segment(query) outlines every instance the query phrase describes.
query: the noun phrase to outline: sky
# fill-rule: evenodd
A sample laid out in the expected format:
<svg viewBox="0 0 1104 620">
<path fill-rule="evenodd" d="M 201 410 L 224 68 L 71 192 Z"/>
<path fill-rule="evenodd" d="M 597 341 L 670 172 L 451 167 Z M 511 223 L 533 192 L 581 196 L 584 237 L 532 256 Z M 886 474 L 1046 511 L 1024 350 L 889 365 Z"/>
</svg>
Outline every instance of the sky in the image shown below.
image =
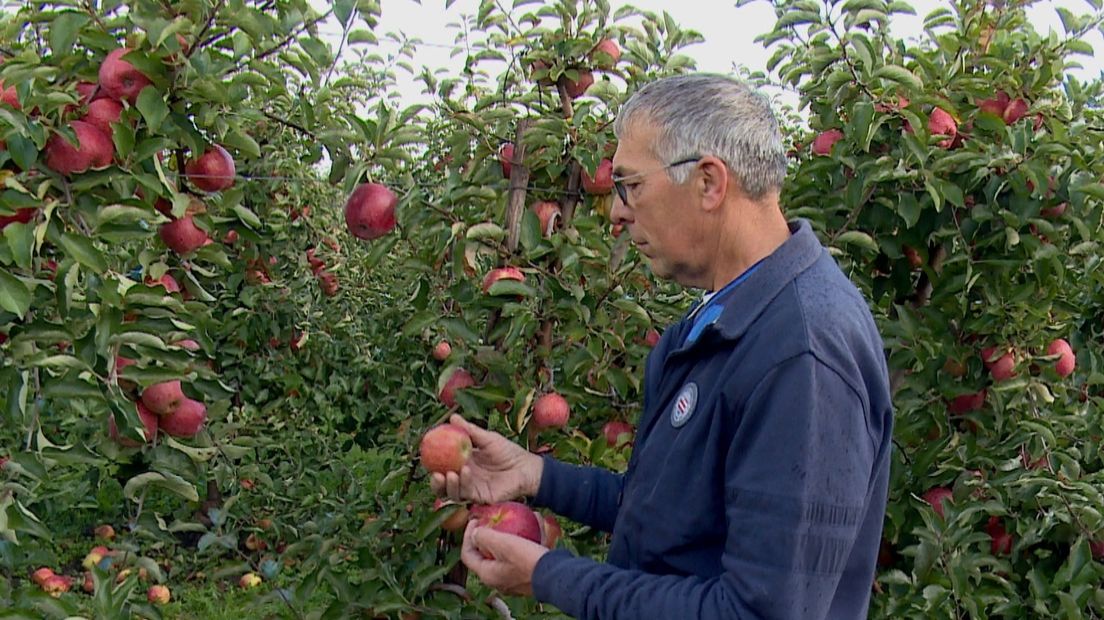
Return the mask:
<svg viewBox="0 0 1104 620">
<path fill-rule="evenodd" d="M 776 20 L 770 2 L 763 1 L 737 8 L 735 0 L 610 0 L 613 10 L 625 4 L 656 12 L 667 11 L 681 27 L 695 30 L 702 34 L 705 42 L 684 49 L 684 53 L 694 58 L 700 70 L 725 73 L 731 72 L 735 63 L 753 70 L 763 70 L 771 52 L 754 41 L 756 36 L 770 30 Z M 401 32 L 426 42 L 415 51 L 414 66 L 442 67 L 460 70 L 464 58 L 449 58 L 454 31 L 447 28 L 447 23 L 460 21 L 461 15 L 475 13 L 480 0 L 457 0 L 447 9 L 443 0 L 386 0 L 376 33 Z M 1043 0 L 1028 8 L 1029 20 L 1040 34 L 1052 29 L 1061 34 L 1062 28 L 1054 7 L 1062 6 L 1078 14 L 1091 13 L 1091 7 L 1083 0 Z M 921 34 L 923 17 L 938 7 L 950 5 L 946 0 L 910 0 L 917 16 L 896 16 L 890 26 L 898 36 L 908 39 Z M 1073 73 L 1082 80 L 1099 78 L 1104 68 L 1104 36 L 1097 30 L 1087 41 L 1096 49 L 1096 57 L 1080 56 L 1079 61 L 1085 68 Z M 412 104 L 423 98 L 420 83 L 413 79 L 401 77 L 399 87 L 404 104 Z M 340 35 L 340 28 L 335 24 L 323 31 L 332 37 L 335 49 Z M 381 51 L 394 50 L 397 46 L 380 36 Z M 784 102 L 796 104 L 796 95 L 782 96 Z M 500 0 L 504 7 L 512 4 L 511 0 Z M 324 0 L 312 0 L 315 5 L 324 4 Z"/>
</svg>

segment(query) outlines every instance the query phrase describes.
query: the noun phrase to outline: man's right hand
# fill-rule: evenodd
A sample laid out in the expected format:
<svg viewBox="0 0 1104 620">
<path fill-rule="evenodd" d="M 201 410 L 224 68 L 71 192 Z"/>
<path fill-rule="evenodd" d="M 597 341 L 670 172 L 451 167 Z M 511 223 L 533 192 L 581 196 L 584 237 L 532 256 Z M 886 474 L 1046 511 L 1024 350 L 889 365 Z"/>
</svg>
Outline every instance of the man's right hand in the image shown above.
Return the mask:
<svg viewBox="0 0 1104 620">
<path fill-rule="evenodd" d="M 511 500 L 521 497 L 535 495 L 538 491 L 543 470 L 543 461 L 540 456 L 532 453 L 498 433 L 486 430 L 468 422 L 459 415 L 452 415 L 449 422 L 464 429 L 470 435 L 473 447 L 472 455 L 460 473 L 450 472 L 446 474 L 433 473 L 430 482 L 432 490 L 438 495 L 454 500 L 466 500 L 487 504 Z"/>
</svg>

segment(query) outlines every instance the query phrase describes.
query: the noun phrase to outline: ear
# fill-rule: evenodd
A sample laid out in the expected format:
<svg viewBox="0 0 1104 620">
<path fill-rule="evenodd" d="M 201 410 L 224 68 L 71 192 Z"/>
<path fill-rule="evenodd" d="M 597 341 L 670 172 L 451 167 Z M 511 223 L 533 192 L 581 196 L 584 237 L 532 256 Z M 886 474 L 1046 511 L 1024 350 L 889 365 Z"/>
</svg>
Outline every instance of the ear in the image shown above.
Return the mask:
<svg viewBox="0 0 1104 620">
<path fill-rule="evenodd" d="M 735 181 L 731 176 L 724 161 L 714 156 L 704 156 L 698 164 L 698 168 L 701 173 L 695 185 L 699 192 L 703 209 L 707 211 L 714 211 L 719 209 L 723 203 L 730 189 L 735 189 Z"/>
</svg>

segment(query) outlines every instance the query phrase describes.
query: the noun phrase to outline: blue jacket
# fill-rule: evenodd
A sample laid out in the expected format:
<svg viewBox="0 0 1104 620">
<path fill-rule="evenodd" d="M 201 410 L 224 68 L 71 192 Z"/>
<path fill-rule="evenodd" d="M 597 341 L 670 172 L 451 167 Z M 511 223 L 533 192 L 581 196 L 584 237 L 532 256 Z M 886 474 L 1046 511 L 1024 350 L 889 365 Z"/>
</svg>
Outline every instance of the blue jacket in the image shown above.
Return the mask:
<svg viewBox="0 0 1104 620">
<path fill-rule="evenodd" d="M 644 403 L 633 452 L 625 475 L 547 460 L 536 503 L 576 521 L 613 534 L 607 564 L 576 556 L 563 549 L 545 554 L 533 574 L 534 596 L 577 618 L 601 620 L 790 618 L 866 618 L 886 505 L 891 446 L 892 410 L 883 344 L 864 299 L 824 249 L 806 221 L 791 222 L 791 236 L 740 285 L 719 300 L 724 309 L 694 342 L 684 342 L 692 324 L 689 315 L 667 330 L 647 361 Z"/>
</svg>

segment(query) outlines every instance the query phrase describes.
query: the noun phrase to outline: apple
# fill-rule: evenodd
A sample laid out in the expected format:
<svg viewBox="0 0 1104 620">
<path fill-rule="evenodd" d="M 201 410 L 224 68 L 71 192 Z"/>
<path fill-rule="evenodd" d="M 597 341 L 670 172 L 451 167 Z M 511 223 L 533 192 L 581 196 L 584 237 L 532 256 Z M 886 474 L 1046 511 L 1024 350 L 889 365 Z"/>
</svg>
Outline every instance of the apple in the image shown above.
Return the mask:
<svg viewBox="0 0 1104 620">
<path fill-rule="evenodd" d="M 656 329 L 652 328 L 645 333 L 644 342 L 646 346 L 653 348 L 660 342 L 661 336 L 659 332 Z"/>
<path fill-rule="evenodd" d="M 96 546 L 86 555 L 82 562 L 82 566 L 86 569 L 90 570 L 96 565 L 105 557 L 110 557 L 112 554 L 111 550 L 105 546 Z"/>
<path fill-rule="evenodd" d="M 192 438 L 202 429 L 207 417 L 205 404 L 185 397 L 174 410 L 160 420 L 160 430 L 174 437 L 181 438 Z"/>
<path fill-rule="evenodd" d="M 482 289 L 484 293 L 488 293 L 492 285 L 499 280 L 515 280 L 521 282 L 525 282 L 526 278 L 524 274 L 518 267 L 508 266 L 507 267 L 497 268 L 490 271 L 485 277 L 482 284 Z"/>
<path fill-rule="evenodd" d="M 548 63 L 542 60 L 536 60 L 531 62 L 529 79 L 536 79 L 539 85 L 544 86 L 552 86 L 553 82 L 547 74 L 550 69 Z M 538 79 L 534 76 L 538 75 L 536 74 L 544 72 L 544 76 Z"/>
<path fill-rule="evenodd" d="M 551 392 L 540 397 L 534 405 L 532 420 L 536 430 L 555 429 L 563 428 L 568 422 L 570 411 L 569 404 L 562 396 L 555 392 Z"/>
<path fill-rule="evenodd" d="M 591 177 L 584 168 L 582 176 L 582 186 L 587 193 L 597 195 L 603 195 L 608 194 L 612 191 L 613 187 L 612 161 L 608 159 L 602 159 L 596 169 L 594 176 Z"/>
<path fill-rule="evenodd" d="M 1006 124 L 1013 124 L 1025 116 L 1029 106 L 1025 100 L 1021 98 L 1017 98 L 1009 103 L 1003 112 L 1002 117 Z"/>
<path fill-rule="evenodd" d="M 137 402 L 137 408 L 138 414 L 144 428 L 145 443 L 152 443 L 158 431 L 160 421 L 157 415 L 148 409 L 142 402 Z M 140 447 L 142 444 L 130 438 L 120 434 L 113 415 L 108 415 L 108 427 L 109 437 L 113 440 L 126 447 Z"/>
<path fill-rule="evenodd" d="M 156 282 L 149 278 L 146 279 L 145 283 L 150 286 L 161 286 L 169 293 L 176 293 L 181 292 L 182 289 L 177 281 L 172 275 L 165 273 Z"/>
<path fill-rule="evenodd" d="M 1013 537 L 1005 529 L 1000 518 L 996 516 L 991 516 L 987 522 L 986 529 L 991 538 L 991 551 L 993 555 L 1011 555 L 1013 543 Z"/>
<path fill-rule="evenodd" d="M 267 543 L 255 533 L 250 533 L 244 542 L 244 546 L 251 551 L 263 551 L 267 549 Z"/>
<path fill-rule="evenodd" d="M 43 586 L 48 578 L 55 576 L 55 573 L 49 568 L 43 567 L 36 570 L 32 573 L 31 580 L 37 585 L 41 587 Z"/>
<path fill-rule="evenodd" d="M 236 171 L 234 159 L 221 145 L 213 144 L 199 157 L 188 161 L 185 166 L 185 175 L 193 185 L 204 192 L 216 192 L 230 188 L 234 184 Z"/>
<path fill-rule="evenodd" d="M 100 66 L 98 75 L 100 88 L 112 98 L 121 101 L 126 101 L 133 105 L 142 89 L 151 84 L 150 79 L 121 57 L 134 50 L 127 48 L 118 48 L 111 51 Z"/>
<path fill-rule="evenodd" d="M 243 589 L 251 589 L 261 584 L 262 580 L 261 577 L 251 572 L 241 576 L 239 580 L 239 586 Z"/>
<path fill-rule="evenodd" d="M 87 104 L 94 100 L 108 98 L 105 92 L 102 91 L 96 83 L 81 81 L 74 86 L 77 92 L 80 103 Z"/>
<path fill-rule="evenodd" d="M 93 594 L 95 590 L 95 584 L 93 576 L 91 571 L 85 571 L 83 577 L 82 585 L 82 589 L 85 593 L 89 594 Z"/>
<path fill-rule="evenodd" d="M 567 95 L 573 100 L 583 95 L 586 91 L 594 82 L 594 78 L 591 71 L 584 69 L 577 69 L 578 78 L 574 80 L 568 78 L 565 74 L 562 78 Z"/>
<path fill-rule="evenodd" d="M 207 233 L 195 225 L 192 215 L 184 217 L 161 225 L 159 235 L 161 239 L 169 249 L 178 254 L 186 255 L 212 242 Z"/>
<path fill-rule="evenodd" d="M 620 59 L 621 55 L 621 51 L 617 43 L 613 40 L 607 38 L 600 41 L 591 52 L 590 56 L 596 67 L 603 69 L 611 69 Z"/>
<path fill-rule="evenodd" d="M 141 401 L 149 410 L 157 415 L 163 416 L 173 412 L 186 398 L 181 389 L 181 382 L 176 380 L 151 385 L 141 393 Z"/>
<path fill-rule="evenodd" d="M 1004 353 L 1000 355 L 1000 350 L 996 347 L 988 347 L 981 350 L 981 354 L 984 365 L 988 368 L 995 382 L 1005 381 L 1015 375 L 1015 369 L 1016 363 L 1013 351 L 1005 349 Z"/>
<path fill-rule="evenodd" d="M 312 273 L 317 276 L 326 266 L 325 262 L 321 259 L 316 257 L 315 254 L 316 250 L 312 247 L 307 249 L 306 254 L 307 260 L 311 268 Z"/>
<path fill-rule="evenodd" d="M 336 275 L 327 271 L 323 270 L 318 273 L 318 277 L 322 291 L 326 296 L 331 297 L 335 296 L 339 290 L 339 282 Z"/>
<path fill-rule="evenodd" d="M 235 230 L 229 230 L 225 235 L 222 240 L 224 245 L 232 246 L 236 243 L 239 237 L 239 233 Z"/>
<path fill-rule="evenodd" d="M 883 102 L 875 103 L 874 107 L 875 111 L 883 113 L 888 113 L 907 108 L 910 104 L 910 100 L 903 96 L 898 95 L 896 102 L 883 103 Z"/>
<path fill-rule="evenodd" d="M 1047 348 L 1047 355 L 1060 355 L 1061 357 L 1056 361 L 1055 370 L 1059 376 L 1065 377 L 1071 374 L 1074 370 L 1076 366 L 1076 356 L 1069 343 L 1064 339 L 1056 339 L 1049 344 Z"/>
<path fill-rule="evenodd" d="M 18 98 L 18 94 L 15 86 L 5 86 L 2 80 L 0 80 L 0 103 L 6 104 L 17 110 L 23 109 Z"/>
<path fill-rule="evenodd" d="M 172 345 L 178 347 L 182 348 L 191 352 L 196 352 L 202 349 L 199 343 L 192 339 L 182 339 L 173 342 Z"/>
<path fill-rule="evenodd" d="M 1104 540 L 1094 540 L 1089 542 L 1090 552 L 1093 558 L 1100 562 L 1104 562 Z"/>
<path fill-rule="evenodd" d="M 627 422 L 614 420 L 606 423 L 602 428 L 602 432 L 609 447 L 618 447 L 630 444 L 634 433 L 634 429 L 632 425 Z"/>
<path fill-rule="evenodd" d="M 498 153 L 498 157 L 501 167 L 503 178 L 510 179 L 512 168 L 512 162 L 514 158 L 514 150 L 515 148 L 513 143 L 506 143 L 501 146 Z"/>
<path fill-rule="evenodd" d="M 953 415 L 958 415 L 981 409 L 984 405 L 985 400 L 988 392 L 984 389 L 979 392 L 961 395 L 954 398 L 948 407 L 948 412 Z"/>
<path fill-rule="evenodd" d="M 561 210 L 558 203 L 551 201 L 540 201 L 533 205 L 532 210 L 537 216 L 542 234 L 547 237 L 553 233 L 556 225 L 556 221 L 561 217 Z"/>
<path fill-rule="evenodd" d="M 941 108 L 935 107 L 928 120 L 928 131 L 933 135 L 945 135 L 951 137 L 938 143 L 941 148 L 951 148 L 954 144 L 954 139 L 957 135 L 957 123 L 953 117 L 947 112 Z"/>
<path fill-rule="evenodd" d="M 52 134 L 45 145 L 46 165 L 53 170 L 65 176 L 84 172 L 90 169 L 101 169 L 110 166 L 115 154 L 115 148 L 111 138 L 93 124 L 80 120 L 71 122 L 70 126 L 77 138 L 78 144 L 74 145 L 58 133 Z"/>
<path fill-rule="evenodd" d="M 562 530 L 555 517 L 549 514 L 545 514 L 539 521 L 542 532 L 542 544 L 549 549 L 554 549 L 558 541 L 562 536 Z"/>
<path fill-rule="evenodd" d="M 345 221 L 350 234 L 359 239 L 370 241 L 387 234 L 395 228 L 396 224 L 395 208 L 398 202 L 397 196 L 386 186 L 376 183 L 365 183 L 356 188 L 347 200 L 344 210 Z"/>
<path fill-rule="evenodd" d="M 812 143 L 812 151 L 815 155 L 822 156 L 826 156 L 830 155 L 833 147 L 837 142 L 844 138 L 842 131 L 838 129 L 830 129 L 818 134 L 814 139 Z"/>
<path fill-rule="evenodd" d="M 952 357 L 948 357 L 943 366 L 943 371 L 956 378 L 960 378 L 966 374 L 967 368 L 964 363 Z"/>
<path fill-rule="evenodd" d="M 119 121 L 123 108 L 121 104 L 113 99 L 104 98 L 93 101 L 88 104 L 87 112 L 81 120 L 87 122 L 100 129 L 104 134 L 110 138 L 113 136 L 113 131 L 112 124 Z"/>
<path fill-rule="evenodd" d="M 432 353 L 433 358 L 438 361 L 444 361 L 451 355 L 451 345 L 446 341 L 442 340 L 433 348 Z"/>
<path fill-rule="evenodd" d="M 419 452 L 422 465 L 429 471 L 438 473 L 455 472 L 459 473 L 470 457 L 472 450 L 472 442 L 469 434 L 461 427 L 446 423 L 437 426 L 424 433 L 419 446 Z"/>
<path fill-rule="evenodd" d="M 918 251 L 911 246 L 905 245 L 902 249 L 903 253 L 911 268 L 914 269 L 920 268 L 923 264 L 923 260 Z"/>
<path fill-rule="evenodd" d="M 108 541 L 114 540 L 116 534 L 114 528 L 109 524 L 104 524 L 96 527 L 94 530 L 94 537 Z"/>
<path fill-rule="evenodd" d="M 10 224 L 17 223 L 21 223 L 25 224 L 30 222 L 38 212 L 38 209 L 33 207 L 17 209 L 13 215 L 7 216 L 0 216 L 0 231 L 1 231 Z"/>
<path fill-rule="evenodd" d="M 69 590 L 71 582 L 68 578 L 58 575 L 53 575 L 46 579 L 41 588 L 52 597 L 57 598 Z"/>
<path fill-rule="evenodd" d="M 171 598 L 170 590 L 164 585 L 157 584 L 150 586 L 147 592 L 147 601 L 152 604 L 159 605 L 167 604 Z"/>
<path fill-rule="evenodd" d="M 1001 91 L 993 98 L 982 100 L 978 102 L 978 109 L 983 112 L 989 113 L 1003 118 L 1005 110 L 1010 102 L 1010 98 L 1005 92 Z"/>
<path fill-rule="evenodd" d="M 922 498 L 931 505 L 936 513 L 940 518 L 944 518 L 944 502 L 948 502 L 954 503 L 953 496 L 953 492 L 948 487 L 934 487 L 923 493 Z"/>
<path fill-rule="evenodd" d="M 1045 218 L 1050 219 L 1058 219 L 1064 214 L 1068 206 L 1067 202 L 1063 202 L 1058 205 L 1041 210 L 1040 215 Z"/>
<path fill-rule="evenodd" d="M 434 512 L 444 509 L 448 510 L 450 506 L 456 506 L 451 513 L 441 524 L 441 528 L 450 532 L 459 532 L 465 529 L 470 514 L 467 506 L 447 503 L 440 498 L 436 498 L 433 507 Z"/>
<path fill-rule="evenodd" d="M 499 532 L 521 537 L 538 544 L 541 544 L 542 534 L 539 517 L 527 506 L 518 502 L 508 501 L 490 505 L 476 505 L 471 510 L 471 514 L 476 520 L 479 527 L 489 527 Z M 488 560 L 494 558 L 485 554 Z"/>
</svg>

